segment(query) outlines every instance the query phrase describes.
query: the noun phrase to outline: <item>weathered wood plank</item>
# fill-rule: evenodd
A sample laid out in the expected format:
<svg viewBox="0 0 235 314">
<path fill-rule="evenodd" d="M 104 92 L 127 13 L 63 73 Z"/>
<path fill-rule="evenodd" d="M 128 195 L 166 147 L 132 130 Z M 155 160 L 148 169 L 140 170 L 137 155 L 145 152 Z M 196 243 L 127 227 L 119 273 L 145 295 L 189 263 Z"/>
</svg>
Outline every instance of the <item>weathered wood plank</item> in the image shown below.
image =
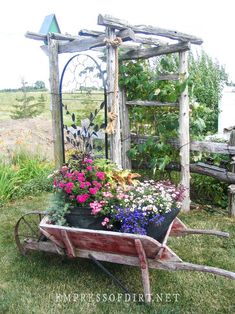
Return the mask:
<svg viewBox="0 0 235 314">
<path fill-rule="evenodd" d="M 120 55 L 120 60 L 140 59 L 144 59 L 162 55 L 190 50 L 190 43 L 177 43 L 179 44 L 174 44 L 161 46 L 149 48 L 141 49 L 140 48 L 133 50 L 131 50 Z"/>
<path fill-rule="evenodd" d="M 185 187 L 184 198 L 182 205 L 182 211 L 186 212 L 190 211 L 190 168 L 189 170 L 190 162 L 190 146 L 189 123 L 189 102 L 188 89 L 188 85 L 186 84 L 185 88 L 181 93 L 179 102 L 180 106 L 179 119 L 179 133 L 180 151 L 179 156 L 180 154 L 181 174 L 181 184 Z M 183 84 L 188 77 L 188 52 L 179 52 L 179 74 L 182 79 Z"/>
<path fill-rule="evenodd" d="M 214 166 L 210 167 L 210 165 L 207 165 L 203 166 L 203 163 L 198 163 L 200 164 L 190 164 L 190 172 L 210 176 L 218 180 L 225 182 L 229 184 L 234 184 L 235 182 L 235 174 L 231 172 L 226 171 L 226 169 Z M 180 166 L 179 164 L 174 163 L 170 163 L 170 164 L 166 166 L 166 170 L 168 170 L 181 171 Z"/>
<path fill-rule="evenodd" d="M 102 25 L 114 28 L 116 29 L 131 28 L 134 32 L 139 33 L 154 35 L 161 36 L 175 40 L 188 41 L 195 44 L 202 44 L 202 39 L 198 38 L 198 37 L 183 33 L 174 30 L 170 30 L 157 27 L 142 25 L 131 25 L 126 21 L 118 19 L 108 15 L 101 15 L 101 13 L 98 17 L 98 25 Z"/>
<path fill-rule="evenodd" d="M 50 92 L 51 102 L 52 124 L 53 135 L 54 155 L 54 159 L 56 168 L 60 168 L 64 161 L 63 137 L 63 129 L 62 122 L 60 101 L 59 88 L 59 76 L 58 53 L 58 41 L 55 40 L 48 36 L 49 63 L 50 77 Z"/>
<path fill-rule="evenodd" d="M 138 254 L 139 261 L 141 270 L 142 280 L 144 291 L 145 301 L 149 303 L 150 301 L 151 303 L 151 290 L 150 286 L 149 273 L 148 264 L 144 248 L 140 239 L 136 239 L 135 242 L 136 249 Z"/>
<path fill-rule="evenodd" d="M 232 155 L 235 154 L 235 148 L 234 146 L 230 146 L 226 143 L 211 142 L 205 141 L 191 141 L 190 144 L 190 150 L 194 151 L 198 151 L 211 153 L 226 154 Z M 132 133 L 131 136 L 131 140 L 135 142 L 136 143 L 142 143 L 146 141 L 147 139 L 151 137 L 155 141 L 159 141 L 159 137 L 157 136 L 141 135 L 137 135 Z M 179 140 L 177 139 L 169 139 L 169 144 L 170 144 L 177 149 L 180 147 Z"/>
<path fill-rule="evenodd" d="M 228 201 L 229 207 L 229 214 L 231 217 L 235 217 L 235 185 L 230 185 L 228 190 L 229 194 L 229 203 Z M 235 130 L 232 130 L 230 135 L 229 144 L 231 146 L 235 148 Z M 231 159 L 231 172 L 235 174 L 235 154 L 234 154 Z"/>
<path fill-rule="evenodd" d="M 41 241 L 29 240 L 24 244 L 24 248 L 27 252 L 27 250 L 38 251 L 42 251 L 44 252 L 57 254 L 61 255 L 65 255 L 65 252 L 59 247 L 55 245 L 56 244 L 50 241 Z"/>
<path fill-rule="evenodd" d="M 58 48 L 59 53 L 69 53 L 85 51 L 93 48 L 98 47 L 106 46 L 106 42 L 107 36 L 106 34 L 102 34 L 97 37 L 84 38 L 71 41 L 72 42 L 64 43 L 59 43 L 59 50 Z M 118 32 L 118 37 L 121 37 L 124 42 L 129 40 L 133 38 L 134 34 L 133 31 L 129 30 L 125 30 Z"/>
<path fill-rule="evenodd" d="M 179 80 L 180 76 L 179 78 L 179 74 L 165 74 L 160 75 L 155 79 L 159 81 L 167 80 L 171 80 L 175 81 Z"/>
<path fill-rule="evenodd" d="M 105 35 L 105 32 L 90 30 L 85 29 L 81 29 L 78 33 L 78 35 L 82 36 L 97 37 L 101 35 Z"/>
<path fill-rule="evenodd" d="M 156 268 L 165 270 L 174 271 L 182 270 L 185 271 L 185 270 L 189 271 L 193 271 L 206 272 L 217 275 L 222 276 L 235 280 L 235 273 L 233 272 L 218 268 L 209 266 L 195 264 L 184 262 L 164 262 L 158 261 L 160 262 L 156 262 Z"/>
<path fill-rule="evenodd" d="M 135 105 L 140 106 L 150 106 L 163 107 L 165 106 L 170 107 L 168 106 L 173 107 L 179 107 L 179 103 L 173 103 L 165 102 L 165 103 L 157 101 L 146 101 L 138 100 L 135 100 L 131 101 L 126 101 L 126 105 L 131 106 Z"/>
<path fill-rule="evenodd" d="M 121 136 L 122 152 L 121 156 L 122 158 L 122 168 L 125 169 L 131 169 L 131 160 L 126 153 L 130 150 L 131 146 L 131 141 L 130 124 L 129 117 L 128 108 L 126 100 L 126 96 L 125 89 L 123 89 L 120 93 L 119 101 L 120 113 Z"/>
<path fill-rule="evenodd" d="M 64 41 L 65 40 L 69 41 L 81 39 L 84 37 L 78 36 L 74 36 L 66 34 L 54 33 L 50 33 L 50 34 L 51 39 L 62 40 Z M 39 34 L 41 33 L 29 32 L 30 31 L 26 32 L 25 37 L 31 39 L 45 41 L 47 40 L 47 35 Z"/>
<path fill-rule="evenodd" d="M 118 59 L 118 55 L 116 55 L 116 51 L 117 47 L 113 47 L 111 44 L 107 48 L 107 108 L 108 114 L 113 112 L 117 116 L 114 122 L 114 126 L 115 132 L 112 134 L 108 134 L 110 141 L 110 159 L 114 162 L 120 167 L 122 162 L 121 159 L 121 137 L 119 109 L 119 105 L 118 74 Z M 106 30 L 106 37 L 109 41 L 113 41 L 116 37 L 114 29 L 108 28 Z"/>
</svg>

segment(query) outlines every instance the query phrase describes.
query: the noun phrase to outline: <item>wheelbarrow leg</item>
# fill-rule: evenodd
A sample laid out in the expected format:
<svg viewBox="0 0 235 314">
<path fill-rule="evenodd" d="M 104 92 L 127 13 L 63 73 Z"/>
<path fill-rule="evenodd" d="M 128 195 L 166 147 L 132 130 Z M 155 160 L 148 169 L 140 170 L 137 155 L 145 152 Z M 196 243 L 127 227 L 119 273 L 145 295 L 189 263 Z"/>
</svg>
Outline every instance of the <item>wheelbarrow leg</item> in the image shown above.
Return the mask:
<svg viewBox="0 0 235 314">
<path fill-rule="evenodd" d="M 119 279 L 118 279 L 105 267 L 91 254 L 88 255 L 88 256 L 101 270 L 113 280 L 115 284 L 119 286 L 124 292 L 130 295 L 132 295 L 126 287 L 121 283 Z"/>
<path fill-rule="evenodd" d="M 136 251 L 137 251 L 140 264 L 142 279 L 143 286 L 144 292 L 145 301 L 149 303 L 150 301 L 151 303 L 151 292 L 149 276 L 149 269 L 147 260 L 144 248 L 140 239 L 135 239 L 135 241 Z"/>
</svg>

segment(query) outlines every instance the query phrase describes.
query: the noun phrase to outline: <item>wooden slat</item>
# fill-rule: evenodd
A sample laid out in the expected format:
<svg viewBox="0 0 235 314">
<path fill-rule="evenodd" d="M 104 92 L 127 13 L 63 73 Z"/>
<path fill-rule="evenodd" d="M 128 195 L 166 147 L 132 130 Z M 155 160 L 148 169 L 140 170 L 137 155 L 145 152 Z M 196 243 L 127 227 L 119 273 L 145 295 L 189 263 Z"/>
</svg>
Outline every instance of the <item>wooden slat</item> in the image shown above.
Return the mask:
<svg viewBox="0 0 235 314">
<path fill-rule="evenodd" d="M 171 80 L 175 81 L 179 80 L 179 74 L 161 74 L 163 75 L 160 75 L 155 79 L 159 81 Z"/>
<path fill-rule="evenodd" d="M 146 101 L 138 100 L 135 100 L 131 101 L 126 101 L 126 105 L 131 106 L 135 105 L 140 106 L 150 106 L 163 107 L 167 107 L 165 106 L 170 107 L 168 106 L 173 107 L 178 107 L 179 105 L 179 103 L 173 103 L 165 102 L 165 103 L 157 101 Z"/>
<path fill-rule="evenodd" d="M 118 29 L 129 28 L 131 28 L 134 32 L 139 33 L 154 35 L 161 36 L 175 40 L 188 41 L 195 44 L 202 44 L 202 39 L 198 38 L 198 37 L 183 33 L 174 30 L 170 30 L 157 27 L 142 25 L 131 25 L 127 22 L 123 20 L 118 19 L 108 15 L 101 15 L 101 13 L 98 17 L 98 24 Z"/>
<path fill-rule="evenodd" d="M 230 146 L 226 143 L 211 142 L 205 141 L 190 141 L 190 150 L 192 151 L 196 151 L 212 153 L 225 154 L 234 155 L 235 153 L 235 148 L 234 146 Z M 158 136 L 140 135 L 131 134 L 131 139 L 136 142 L 144 142 L 151 137 L 155 141 L 159 141 L 159 137 Z M 179 140 L 177 139 L 169 139 L 169 144 L 178 149 L 180 147 Z"/>
<path fill-rule="evenodd" d="M 125 60 L 140 59 L 144 59 L 162 55 L 164 55 L 172 53 L 181 52 L 185 51 L 190 50 L 190 43 L 177 43 L 179 44 L 174 44 L 161 46 L 149 48 L 141 49 L 137 49 L 129 51 L 120 55 L 120 60 Z"/>
<path fill-rule="evenodd" d="M 138 255 L 139 260 L 140 264 L 142 279 L 143 286 L 144 290 L 145 301 L 149 303 L 150 301 L 151 303 L 151 293 L 149 275 L 148 262 L 146 256 L 145 251 L 143 247 L 142 243 L 140 239 L 135 239 L 135 244 Z"/>
</svg>

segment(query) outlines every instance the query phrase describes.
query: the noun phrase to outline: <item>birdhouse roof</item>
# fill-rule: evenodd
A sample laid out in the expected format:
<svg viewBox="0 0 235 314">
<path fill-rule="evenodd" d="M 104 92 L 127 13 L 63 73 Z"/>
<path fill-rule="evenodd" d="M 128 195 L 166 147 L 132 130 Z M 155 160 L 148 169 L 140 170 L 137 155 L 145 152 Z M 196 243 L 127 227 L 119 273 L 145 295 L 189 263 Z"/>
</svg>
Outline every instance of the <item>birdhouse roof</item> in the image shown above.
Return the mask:
<svg viewBox="0 0 235 314">
<path fill-rule="evenodd" d="M 40 34 L 44 34 L 45 35 L 49 33 L 61 33 L 57 20 L 55 14 L 50 14 L 52 15 L 48 15 L 45 17 L 39 32 Z"/>
</svg>

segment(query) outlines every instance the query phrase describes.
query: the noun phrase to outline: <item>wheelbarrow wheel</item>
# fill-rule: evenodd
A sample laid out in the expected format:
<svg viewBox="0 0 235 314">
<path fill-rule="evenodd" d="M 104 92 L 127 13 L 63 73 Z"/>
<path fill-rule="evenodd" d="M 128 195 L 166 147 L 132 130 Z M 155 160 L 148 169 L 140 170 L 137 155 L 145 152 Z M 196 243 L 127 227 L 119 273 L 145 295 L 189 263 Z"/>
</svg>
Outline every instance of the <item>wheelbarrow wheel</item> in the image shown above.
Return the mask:
<svg viewBox="0 0 235 314">
<path fill-rule="evenodd" d="M 15 240 L 17 246 L 21 254 L 25 255 L 27 251 L 26 247 L 26 243 L 30 241 L 39 242 L 44 237 L 39 228 L 39 224 L 46 212 L 37 211 L 33 211 L 25 214 L 19 219 L 15 226 L 14 232 Z"/>
</svg>

